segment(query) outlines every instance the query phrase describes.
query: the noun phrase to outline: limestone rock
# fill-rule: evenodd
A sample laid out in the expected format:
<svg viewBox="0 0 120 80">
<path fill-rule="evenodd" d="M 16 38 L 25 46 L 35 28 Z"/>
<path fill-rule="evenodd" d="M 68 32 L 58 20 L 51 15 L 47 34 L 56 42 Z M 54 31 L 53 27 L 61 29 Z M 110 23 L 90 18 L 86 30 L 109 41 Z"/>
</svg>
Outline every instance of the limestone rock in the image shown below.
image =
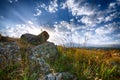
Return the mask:
<svg viewBox="0 0 120 80">
<path fill-rule="evenodd" d="M 45 31 L 44 30 L 41 34 L 37 35 L 29 34 L 27 33 L 22 35 L 21 38 L 23 40 L 31 44 L 38 45 L 47 41 L 49 37 L 49 34 Z"/>
</svg>

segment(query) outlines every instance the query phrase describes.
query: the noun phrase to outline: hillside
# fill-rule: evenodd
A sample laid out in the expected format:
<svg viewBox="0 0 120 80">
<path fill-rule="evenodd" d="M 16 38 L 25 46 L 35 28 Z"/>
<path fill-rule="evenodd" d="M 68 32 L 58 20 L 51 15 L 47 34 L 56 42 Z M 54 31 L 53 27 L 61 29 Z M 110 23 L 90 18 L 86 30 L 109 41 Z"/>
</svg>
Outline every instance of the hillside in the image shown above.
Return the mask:
<svg viewBox="0 0 120 80">
<path fill-rule="evenodd" d="M 18 39 L 6 37 L 0 35 L 0 80 L 119 80 L 120 78 L 120 50 L 118 49 L 111 49 L 107 50 L 99 49 L 93 49 L 77 48 L 71 47 L 73 48 L 67 48 L 63 46 L 58 46 L 54 45 L 54 43 L 49 42 L 46 40 L 50 37 L 46 36 L 46 38 L 41 36 L 40 35 L 40 39 L 42 37 L 42 40 L 39 40 L 38 35 L 37 37 L 33 35 L 28 37 L 24 39 L 22 38 Z M 27 40 L 33 40 L 33 41 L 37 39 L 37 42 L 35 43 L 32 42 L 32 43 Z M 46 33 L 43 35 L 47 35 Z"/>
</svg>

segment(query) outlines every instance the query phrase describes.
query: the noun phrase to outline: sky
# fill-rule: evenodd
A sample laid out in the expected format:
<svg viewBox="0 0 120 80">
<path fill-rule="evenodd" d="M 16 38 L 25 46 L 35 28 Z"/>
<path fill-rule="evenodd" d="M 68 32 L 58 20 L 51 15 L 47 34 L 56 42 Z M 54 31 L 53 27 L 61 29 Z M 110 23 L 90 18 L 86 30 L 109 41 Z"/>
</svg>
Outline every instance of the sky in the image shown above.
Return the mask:
<svg viewBox="0 0 120 80">
<path fill-rule="evenodd" d="M 0 34 L 11 37 L 20 38 L 21 35 L 25 33 L 30 33 L 36 35 L 40 34 L 42 31 L 46 30 L 50 35 L 49 41 L 53 42 L 58 45 L 74 45 L 85 46 L 83 45 L 90 46 L 96 46 L 115 45 L 120 45 L 120 0 L 0 0 Z"/>
</svg>

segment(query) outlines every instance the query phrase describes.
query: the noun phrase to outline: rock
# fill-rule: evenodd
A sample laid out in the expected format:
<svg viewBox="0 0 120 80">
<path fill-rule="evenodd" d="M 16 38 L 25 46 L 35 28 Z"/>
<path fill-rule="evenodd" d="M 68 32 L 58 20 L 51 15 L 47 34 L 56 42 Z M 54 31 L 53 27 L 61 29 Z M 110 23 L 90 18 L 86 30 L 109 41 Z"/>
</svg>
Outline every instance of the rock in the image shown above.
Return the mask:
<svg viewBox="0 0 120 80">
<path fill-rule="evenodd" d="M 46 59 L 51 61 L 53 59 L 58 57 L 59 55 L 57 48 L 56 44 L 55 46 L 54 43 L 48 42 L 46 42 L 41 44 L 37 46 L 35 46 L 35 47 L 31 49 L 30 54 L 31 52 L 30 59 L 34 60 L 34 61 L 39 63 L 40 67 L 40 70 L 44 73 L 50 72 L 49 71 L 50 67 L 48 63 L 45 61 Z"/>
<path fill-rule="evenodd" d="M 49 36 L 49 34 L 45 31 L 42 32 L 42 33 L 37 36 L 40 42 L 40 43 L 45 42 L 48 40 Z"/>
<path fill-rule="evenodd" d="M 49 58 L 47 59 L 54 57 L 58 57 L 59 55 L 57 48 L 56 44 L 55 46 L 54 43 L 48 42 L 46 42 L 42 44 L 35 47 L 31 49 L 33 55 L 36 56 L 41 56 L 45 58 Z"/>
<path fill-rule="evenodd" d="M 62 73 L 53 73 L 55 74 L 51 73 L 45 76 L 45 78 L 47 80 L 62 80 Z"/>
<path fill-rule="evenodd" d="M 2 57 L 3 55 L 6 60 L 7 61 L 8 61 L 12 59 L 13 60 L 14 59 L 18 59 L 16 56 L 18 52 L 19 54 L 20 50 L 20 49 L 16 42 L 0 42 L 0 54 Z M 1 62 L 3 61 L 1 60 L 0 60 Z"/>
<path fill-rule="evenodd" d="M 50 73 L 46 75 L 43 76 L 42 74 L 42 78 L 41 76 L 38 80 L 77 80 L 76 77 L 68 72 L 58 73 L 60 72 L 56 73 Z"/>
<path fill-rule="evenodd" d="M 36 35 L 25 33 L 27 34 L 23 34 L 21 37 L 21 39 L 27 42 L 32 44 L 34 42 L 37 40 L 37 36 Z"/>
<path fill-rule="evenodd" d="M 75 76 L 68 72 L 63 72 L 62 75 L 63 80 L 77 80 Z"/>
<path fill-rule="evenodd" d="M 20 49 L 16 42 L 0 42 L 0 54 L 7 55 L 8 54 L 12 54 L 16 53 L 20 51 Z"/>
<path fill-rule="evenodd" d="M 47 41 L 49 37 L 49 34 L 45 31 L 44 30 L 41 34 L 37 35 L 29 34 L 27 33 L 22 35 L 21 38 L 23 40 L 31 44 L 38 45 L 43 43 Z"/>
</svg>

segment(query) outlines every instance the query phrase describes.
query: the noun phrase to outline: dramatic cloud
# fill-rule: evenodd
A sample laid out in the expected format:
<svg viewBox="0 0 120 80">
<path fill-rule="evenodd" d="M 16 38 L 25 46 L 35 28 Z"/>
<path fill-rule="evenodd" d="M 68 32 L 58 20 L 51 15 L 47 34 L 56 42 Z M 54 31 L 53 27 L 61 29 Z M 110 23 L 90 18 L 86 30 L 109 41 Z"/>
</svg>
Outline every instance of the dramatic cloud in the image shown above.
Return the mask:
<svg viewBox="0 0 120 80">
<path fill-rule="evenodd" d="M 119 24 L 120 16 L 120 9 L 119 11 L 120 4 L 120 0 L 111 1 L 109 0 L 107 2 L 103 1 L 98 2 L 82 0 L 61 0 L 63 1 L 57 0 L 50 0 L 46 1 L 42 0 L 32 1 L 28 1 L 28 4 L 26 4 L 26 0 L 8 0 L 8 3 L 13 3 L 17 2 L 17 4 L 14 4 L 6 6 L 0 5 L 1 6 L 6 8 L 2 10 L 0 14 L 0 32 L 4 35 L 6 35 L 12 37 L 19 37 L 24 33 L 29 33 L 37 35 L 38 34 L 42 31 L 45 30 L 49 32 L 50 36 L 49 41 L 51 41 L 58 45 L 60 44 L 65 45 L 69 43 L 82 44 L 87 43 L 85 44 L 89 46 L 93 44 L 96 45 L 101 45 L 98 43 L 105 44 L 119 44 L 120 40 L 119 38 L 120 36 L 120 22 Z M 8 4 L 6 3 L 4 2 L 4 4 Z M 31 6 L 27 5 L 30 4 Z"/>
<path fill-rule="evenodd" d="M 41 27 L 35 26 L 33 22 L 31 21 L 27 21 L 27 23 L 25 24 L 16 24 L 14 28 L 14 25 L 13 27 L 8 25 L 5 29 L 0 30 L 1 33 L 3 33 L 3 35 L 8 36 L 9 35 L 11 37 L 16 37 L 16 38 L 21 36 L 22 34 L 27 33 L 35 34 L 36 35 L 40 33 L 41 31 Z"/>
<path fill-rule="evenodd" d="M 66 3 L 67 6 L 70 12 L 72 12 L 73 17 L 74 16 L 87 15 L 88 16 L 93 14 L 94 12 L 94 10 L 89 8 L 91 7 L 87 4 L 89 3 L 82 4 L 82 2 L 85 2 L 83 0 L 76 2 L 74 1 L 76 0 L 67 0 Z M 64 4 L 63 3 L 63 5 L 64 5 Z"/>
</svg>

